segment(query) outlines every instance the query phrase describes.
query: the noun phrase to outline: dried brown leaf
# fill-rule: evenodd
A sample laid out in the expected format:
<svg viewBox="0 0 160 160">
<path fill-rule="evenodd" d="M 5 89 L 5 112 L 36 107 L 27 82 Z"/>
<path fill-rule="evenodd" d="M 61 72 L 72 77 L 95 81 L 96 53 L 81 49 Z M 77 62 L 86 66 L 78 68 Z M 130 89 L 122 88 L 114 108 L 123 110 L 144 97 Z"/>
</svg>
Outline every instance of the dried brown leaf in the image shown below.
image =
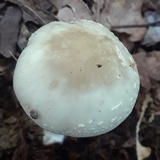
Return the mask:
<svg viewBox="0 0 160 160">
<path fill-rule="evenodd" d="M 0 11 L 5 5 L 5 3 L 0 3 Z"/>
<path fill-rule="evenodd" d="M 144 24 L 146 20 L 142 17 L 141 13 L 141 9 L 143 1 L 144 0 L 135 0 L 134 2 L 131 0 L 122 0 L 118 1 L 114 0 L 113 1 L 105 0 L 100 1 L 96 0 L 94 0 L 94 4 L 93 2 L 91 9 L 81 0 L 61 0 L 63 1 L 55 0 L 49 0 L 53 5 L 57 6 L 58 11 L 57 18 L 64 21 L 69 21 L 77 19 L 86 19 L 93 20 L 97 22 L 101 23 L 108 28 L 110 28 L 110 26 L 114 26 L 133 25 Z M 146 31 L 146 28 L 122 28 L 120 29 L 113 29 L 116 31 L 122 33 L 122 32 L 126 33 L 130 35 L 130 40 L 133 41 L 138 41 L 142 39 Z"/>
<path fill-rule="evenodd" d="M 60 6 L 63 8 L 60 8 L 58 13 L 57 16 L 58 19 L 64 21 L 68 21 L 80 19 L 86 19 L 90 20 L 92 19 L 91 12 L 85 3 L 81 0 L 66 0 L 68 1 L 63 1 L 62 5 Z"/>
<path fill-rule="evenodd" d="M 46 2 L 48 1 L 34 0 L 7 0 L 5 1 L 11 2 L 18 5 L 22 10 L 23 11 L 23 15 L 24 21 L 32 21 L 37 23 L 41 25 L 47 24 L 48 23 L 54 20 L 55 20 L 55 19 L 54 15 L 47 11 L 47 9 L 52 7 L 54 6 L 52 6 L 48 3 Z M 45 6 L 49 6 L 47 7 L 45 9 Z"/>
<path fill-rule="evenodd" d="M 65 6 L 70 4 L 71 0 L 48 0 L 52 5 L 56 6 L 57 10 L 59 10 Z"/>
<path fill-rule="evenodd" d="M 138 70 L 140 76 L 141 86 L 142 86 L 148 90 L 151 88 L 151 84 L 150 81 L 146 67 L 146 61 L 145 63 L 146 53 L 144 52 L 139 52 L 141 53 L 134 54 L 133 57 L 136 62 Z"/>
<path fill-rule="evenodd" d="M 0 142 L 0 147 L 4 149 L 9 149 L 15 147 L 17 144 L 17 134 L 15 130 L 11 128 L 5 127 L 1 127 L 0 130 L 0 140 L 1 144 Z"/>
<path fill-rule="evenodd" d="M 160 51 L 155 51 L 151 52 L 149 57 L 146 57 L 146 64 L 147 72 L 150 77 L 155 80 L 158 80 L 159 82 L 160 78 Z"/>
<path fill-rule="evenodd" d="M 137 54 L 134 54 L 133 57 L 135 60 L 137 64 L 138 70 L 140 75 L 141 85 L 147 89 L 149 90 L 151 87 L 150 78 L 151 78 L 158 81 L 159 79 L 160 81 L 160 52 L 158 51 L 154 51 L 150 53 L 145 54 L 147 53 L 141 52 Z"/>
<path fill-rule="evenodd" d="M 100 22 L 105 25 L 106 21 L 106 20 L 110 22 L 111 26 L 118 26 L 129 25 L 133 25 L 144 24 L 145 22 L 145 21 L 141 14 L 141 8 L 143 1 L 144 0 L 119 0 L 121 1 L 114 0 L 112 1 L 106 0 L 105 6 L 100 16 Z M 138 41 L 142 39 L 146 31 L 146 29 L 144 28 L 123 28 L 119 29 L 114 29 L 119 32 L 123 32 L 128 34 L 131 35 L 130 38 L 131 41 Z"/>
<path fill-rule="evenodd" d="M 0 34 L 0 53 L 4 56 L 8 58 L 11 57 L 11 56 L 10 52 L 15 53 L 16 44 L 18 40 L 19 29 L 19 25 L 21 18 L 21 14 L 22 14 L 20 9 L 19 8 L 10 6 L 11 7 L 8 7 L 0 23 L 0 29 L 1 27 Z"/>
<path fill-rule="evenodd" d="M 3 121 L 7 124 L 11 124 L 9 125 L 17 123 L 17 118 L 15 116 L 11 116 L 9 117 Z"/>
<path fill-rule="evenodd" d="M 19 38 L 17 43 L 20 49 L 22 50 L 27 46 L 28 40 L 31 35 L 31 34 L 25 24 L 23 24 L 22 23 L 21 28 L 19 35 Z"/>
</svg>

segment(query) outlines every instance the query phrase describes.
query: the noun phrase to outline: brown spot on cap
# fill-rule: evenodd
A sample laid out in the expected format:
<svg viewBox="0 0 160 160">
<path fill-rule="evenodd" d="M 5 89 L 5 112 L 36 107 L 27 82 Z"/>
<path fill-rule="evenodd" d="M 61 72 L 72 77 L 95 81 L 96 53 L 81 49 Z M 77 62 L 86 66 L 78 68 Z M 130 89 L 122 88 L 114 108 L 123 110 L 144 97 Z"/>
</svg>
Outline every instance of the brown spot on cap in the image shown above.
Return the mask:
<svg viewBox="0 0 160 160">
<path fill-rule="evenodd" d="M 52 79 L 54 79 L 49 88 L 54 88 L 59 81 L 59 77 L 65 81 L 67 87 L 66 90 L 75 91 L 83 90 L 85 91 L 92 88 L 95 84 L 100 86 L 102 85 L 106 86 L 111 87 L 116 83 L 117 78 L 117 71 L 121 74 L 123 78 L 126 78 L 126 68 L 122 65 L 122 61 L 118 58 L 117 53 L 116 46 L 113 45 L 114 42 L 109 37 L 92 34 L 84 30 L 71 27 L 68 31 L 64 31 L 60 34 L 56 35 L 47 41 L 40 45 L 44 46 L 45 53 L 47 52 L 44 57 L 46 57 L 44 60 L 49 73 L 48 75 Z M 99 64 L 96 66 L 102 70 L 98 70 L 95 68 L 95 64 Z M 79 72 L 80 68 L 84 72 Z M 103 63 L 103 68 L 102 66 Z"/>
</svg>

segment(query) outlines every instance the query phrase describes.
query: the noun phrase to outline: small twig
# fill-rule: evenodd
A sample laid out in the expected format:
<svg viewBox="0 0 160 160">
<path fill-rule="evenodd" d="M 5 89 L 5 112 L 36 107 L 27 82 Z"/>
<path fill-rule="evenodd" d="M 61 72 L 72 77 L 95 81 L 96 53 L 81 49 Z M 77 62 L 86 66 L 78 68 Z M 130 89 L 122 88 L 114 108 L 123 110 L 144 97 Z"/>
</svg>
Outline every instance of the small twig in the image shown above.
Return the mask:
<svg viewBox="0 0 160 160">
<path fill-rule="evenodd" d="M 111 26 L 111 29 L 115 29 L 124 28 L 141 28 L 145 27 L 145 28 L 149 27 L 153 27 L 160 26 L 160 21 L 155 22 L 146 24 L 139 24 L 135 25 L 137 24 L 130 25 L 126 25 L 116 26 L 117 25 L 113 26 L 115 25 Z"/>
<path fill-rule="evenodd" d="M 152 97 L 151 99 L 150 95 L 146 95 L 146 97 L 144 101 L 142 106 L 142 110 L 138 121 L 136 127 L 136 148 L 137 158 L 138 160 L 142 160 L 146 158 L 150 155 L 151 151 L 151 150 L 149 147 L 145 147 L 140 144 L 139 140 L 139 136 L 140 126 L 142 122 L 142 120 L 146 111 L 147 107 L 148 109 L 148 105 L 151 101 L 152 103 Z"/>
</svg>

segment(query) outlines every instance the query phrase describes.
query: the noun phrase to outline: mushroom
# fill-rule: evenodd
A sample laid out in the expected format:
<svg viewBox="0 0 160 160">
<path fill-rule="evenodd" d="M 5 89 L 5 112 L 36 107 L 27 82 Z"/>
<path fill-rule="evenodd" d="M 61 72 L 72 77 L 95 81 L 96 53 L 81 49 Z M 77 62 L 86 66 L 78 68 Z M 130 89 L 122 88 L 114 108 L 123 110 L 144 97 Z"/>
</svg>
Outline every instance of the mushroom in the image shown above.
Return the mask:
<svg viewBox="0 0 160 160">
<path fill-rule="evenodd" d="M 123 45 L 113 33 L 102 25 L 93 21 L 83 20 L 67 22 L 52 22 L 42 27 L 32 34 L 28 44 L 21 54 L 17 62 L 14 74 L 13 83 L 15 93 L 21 105 L 29 117 L 36 123 L 43 128 L 55 133 L 75 137 L 87 137 L 96 136 L 108 132 L 121 124 L 132 111 L 138 95 L 140 82 L 136 65 L 131 55 Z"/>
</svg>

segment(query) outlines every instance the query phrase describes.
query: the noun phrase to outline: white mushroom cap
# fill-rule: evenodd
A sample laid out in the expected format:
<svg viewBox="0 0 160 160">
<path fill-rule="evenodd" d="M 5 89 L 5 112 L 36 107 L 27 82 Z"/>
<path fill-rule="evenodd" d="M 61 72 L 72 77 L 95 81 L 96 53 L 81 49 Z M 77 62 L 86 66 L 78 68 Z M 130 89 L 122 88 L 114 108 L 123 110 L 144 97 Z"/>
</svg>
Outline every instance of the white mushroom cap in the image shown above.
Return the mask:
<svg viewBox="0 0 160 160">
<path fill-rule="evenodd" d="M 68 23 L 64 22 L 53 22 L 46 25 L 37 30 L 31 37 L 27 46 L 19 57 L 14 74 L 14 87 L 15 93 L 21 105 L 25 111 L 37 124 L 43 128 L 58 134 L 62 134 L 75 137 L 87 137 L 99 135 L 108 132 L 116 127 L 131 113 L 138 95 L 139 87 L 139 78 L 135 62 L 127 50 L 112 32 L 100 24 L 94 22 L 92 21 L 82 20 Z"/>
</svg>

